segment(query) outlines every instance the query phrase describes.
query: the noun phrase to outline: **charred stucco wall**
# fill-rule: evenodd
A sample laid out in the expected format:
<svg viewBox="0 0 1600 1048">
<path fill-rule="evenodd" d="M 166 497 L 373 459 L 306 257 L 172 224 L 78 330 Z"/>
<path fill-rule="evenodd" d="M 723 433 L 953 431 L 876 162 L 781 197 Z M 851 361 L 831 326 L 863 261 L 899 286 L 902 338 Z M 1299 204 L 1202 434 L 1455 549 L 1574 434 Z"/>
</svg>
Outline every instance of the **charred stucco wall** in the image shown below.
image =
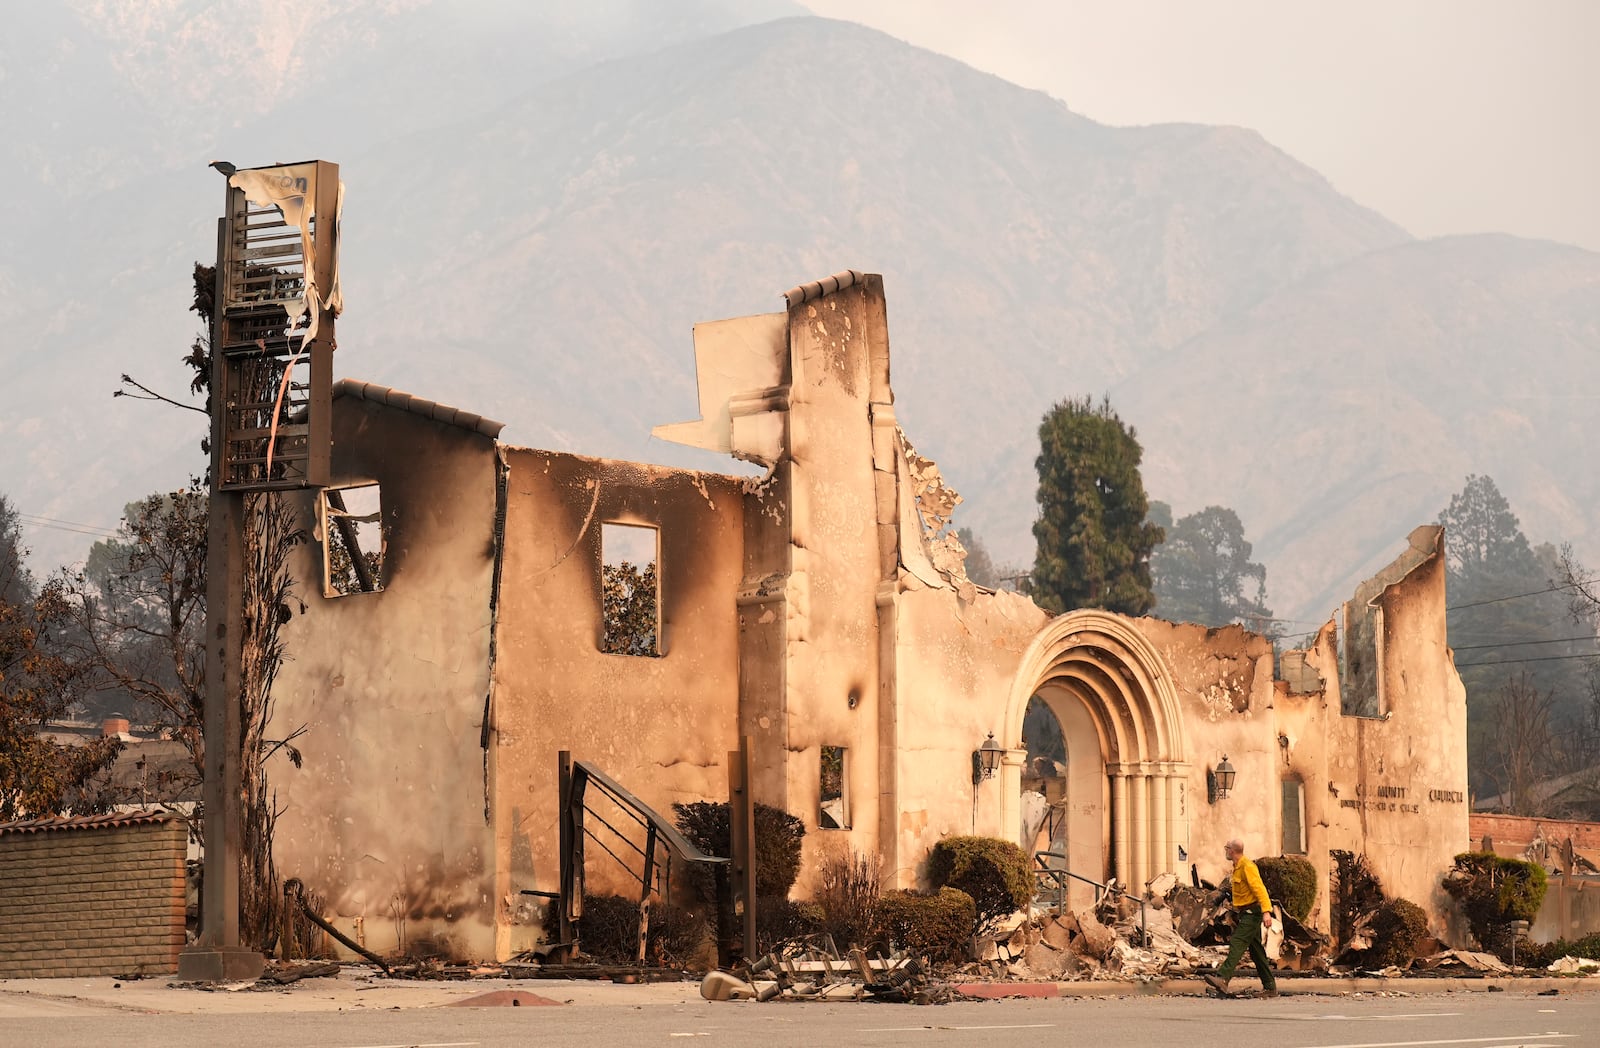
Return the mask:
<svg viewBox="0 0 1600 1048">
<path fill-rule="evenodd" d="M 1337 626 L 1330 621 L 1296 665 L 1296 682 L 1272 681 L 1272 653 L 1265 639 L 1231 626 L 1220 631 L 1144 618 L 1137 623 L 1168 661 L 1183 698 L 1192 748 L 1190 854 L 1201 876 L 1216 882 L 1227 873 L 1221 846 L 1231 835 L 1243 838 L 1250 855 L 1279 855 L 1284 849 L 1284 781 L 1301 783 L 1305 853 L 1319 873 L 1318 925 L 1325 928 L 1331 850 L 1366 854 L 1389 895 L 1409 898 L 1430 912 L 1436 934 L 1450 934 L 1449 902 L 1438 883 L 1466 835 L 1465 696 L 1446 646 L 1444 566 L 1437 527 L 1413 531 L 1407 553 L 1356 591 L 1365 619 L 1381 627 L 1372 641 L 1373 664 L 1363 677 L 1384 700 L 1382 716 L 1359 717 L 1342 714 Z M 1206 775 L 1226 755 L 1238 774 L 1231 796 L 1208 803 Z M 1307 692 L 1304 683 L 1320 676 L 1325 688 Z"/>
<path fill-rule="evenodd" d="M 1187 825 L 1180 830 L 1180 843 L 1201 876 L 1218 884 L 1226 872 L 1222 846 L 1233 836 L 1244 838 L 1249 855 L 1278 854 L 1279 824 L 1274 808 L 1280 764 L 1273 699 L 1273 653 L 1270 641 L 1239 626 L 1214 628 L 1141 617 L 1132 624 L 1147 637 L 1169 667 L 1187 727 L 1190 750 L 1185 788 Z M 1211 803 L 1207 776 L 1226 755 L 1237 773 L 1236 786 L 1228 798 Z"/>
<path fill-rule="evenodd" d="M 1371 600 L 1379 613 L 1377 639 L 1382 714 L 1376 718 L 1333 716 L 1341 706 L 1335 695 L 1329 697 L 1326 737 L 1328 790 L 1323 799 L 1327 847 L 1365 852 L 1388 894 L 1412 900 L 1437 916 L 1450 906 L 1439 880 L 1468 832 L 1465 693 L 1446 643 L 1446 591 L 1442 528 L 1427 525 L 1412 532 L 1409 550 L 1376 578 L 1383 583 Z M 1330 630 L 1324 630 L 1313 656 L 1318 669 L 1337 689 L 1336 648 Z"/>
<path fill-rule="evenodd" d="M 885 668 L 884 623 L 880 622 L 879 588 L 893 573 L 883 553 L 886 543 L 892 554 L 894 505 L 880 506 L 880 478 L 874 466 L 875 437 L 893 431 L 892 396 L 889 391 L 887 325 L 881 278 L 866 275 L 857 285 L 807 301 L 792 301 L 789 315 L 788 440 L 774 469 L 771 493 L 753 493 L 747 513 L 760 529 L 777 528 L 787 540 L 789 561 L 781 605 L 766 603 L 759 614 L 782 619 L 784 636 L 782 708 L 765 695 L 745 692 L 756 748 L 754 760 L 767 769 L 756 777 L 756 799 L 786 808 L 806 822 L 806 870 L 799 888 L 804 892 L 821 852 L 847 844 L 868 852 L 880 850 L 880 738 L 887 712 L 881 704 Z M 822 747 L 844 747 L 848 829 L 818 829 Z M 748 632 L 744 660 L 758 660 L 771 644 Z"/>
<path fill-rule="evenodd" d="M 1016 839 L 1019 827 L 1002 825 L 1000 791 L 1008 787 L 1001 774 L 973 786 L 971 754 L 991 731 L 1005 748 L 1019 745 L 1000 728 L 1000 713 L 1025 649 L 1050 616 L 1030 600 L 1012 593 L 979 591 L 968 601 L 951 588 L 926 586 L 908 573 L 896 603 L 898 625 L 895 672 L 897 681 L 896 818 L 884 852 L 886 881 L 897 887 L 912 887 L 925 882 L 927 854 L 945 836 L 976 833 Z"/>
<path fill-rule="evenodd" d="M 283 628 L 288 657 L 274 686 L 275 712 L 267 737 L 282 738 L 304 725 L 302 768 L 294 768 L 281 753 L 269 765 L 270 782 L 285 810 L 277 825 L 275 852 L 282 877 L 300 876 L 347 931 L 377 950 L 424 946 L 425 939 L 454 956 L 487 956 L 493 948 L 493 841 L 488 825 L 482 721 L 488 682 L 496 501 L 496 448 L 491 438 L 368 401 L 340 397 L 334 404 L 333 484 L 380 483 L 385 544 L 382 591 L 324 598 L 321 537 L 316 535 L 315 493 L 293 493 L 302 524 L 314 539 L 296 551 L 292 566 L 306 610 Z"/>
<path fill-rule="evenodd" d="M 738 664 L 736 597 L 742 575 L 743 481 L 738 478 L 517 448 L 505 448 L 508 492 L 491 723 L 494 831 L 501 867 L 495 890 L 501 933 L 494 950 L 501 958 L 532 945 L 542 914 L 520 904 L 522 890 L 556 891 L 558 884 L 557 760 L 560 749 L 599 765 L 645 802 L 670 818 L 672 803 L 727 799 L 726 753 L 737 746 Z M 603 615 L 601 605 L 602 528 L 608 522 L 658 528 L 660 658 L 602 653 Z M 637 885 L 598 848 L 590 847 L 587 865 L 590 891 L 637 892 Z M 614 812 L 604 812 L 608 822 L 624 828 Z"/>
</svg>

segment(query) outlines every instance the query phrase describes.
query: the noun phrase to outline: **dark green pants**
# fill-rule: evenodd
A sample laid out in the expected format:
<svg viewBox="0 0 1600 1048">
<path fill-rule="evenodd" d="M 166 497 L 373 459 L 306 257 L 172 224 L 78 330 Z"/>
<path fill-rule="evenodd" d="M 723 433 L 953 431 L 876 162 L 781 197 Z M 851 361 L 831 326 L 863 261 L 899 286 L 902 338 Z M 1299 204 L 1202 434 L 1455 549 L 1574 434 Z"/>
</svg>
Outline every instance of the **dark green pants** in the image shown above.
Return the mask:
<svg viewBox="0 0 1600 1048">
<path fill-rule="evenodd" d="M 1217 974 L 1225 981 L 1230 981 L 1246 949 L 1255 965 L 1264 990 L 1275 990 L 1276 984 L 1265 948 L 1261 940 L 1262 911 L 1258 903 L 1237 910 L 1237 924 L 1232 936 L 1227 957 Z"/>
</svg>

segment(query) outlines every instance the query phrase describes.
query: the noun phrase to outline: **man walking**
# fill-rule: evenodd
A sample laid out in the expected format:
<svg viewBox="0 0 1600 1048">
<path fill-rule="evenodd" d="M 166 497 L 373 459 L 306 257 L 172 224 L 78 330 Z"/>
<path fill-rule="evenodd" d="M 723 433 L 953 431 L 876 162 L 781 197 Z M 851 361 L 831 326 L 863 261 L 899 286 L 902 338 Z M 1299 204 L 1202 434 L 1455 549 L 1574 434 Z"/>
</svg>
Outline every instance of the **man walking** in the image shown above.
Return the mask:
<svg viewBox="0 0 1600 1048">
<path fill-rule="evenodd" d="M 1232 901 L 1237 920 L 1226 960 L 1215 974 L 1205 974 L 1204 981 L 1222 995 L 1227 995 L 1227 987 L 1244 952 L 1248 950 L 1258 972 L 1265 997 L 1278 997 L 1276 984 L 1263 943 L 1262 929 L 1271 927 L 1272 917 L 1271 903 L 1255 863 L 1244 856 L 1244 844 L 1236 837 L 1225 844 L 1225 854 L 1232 867 L 1231 881 Z"/>
</svg>

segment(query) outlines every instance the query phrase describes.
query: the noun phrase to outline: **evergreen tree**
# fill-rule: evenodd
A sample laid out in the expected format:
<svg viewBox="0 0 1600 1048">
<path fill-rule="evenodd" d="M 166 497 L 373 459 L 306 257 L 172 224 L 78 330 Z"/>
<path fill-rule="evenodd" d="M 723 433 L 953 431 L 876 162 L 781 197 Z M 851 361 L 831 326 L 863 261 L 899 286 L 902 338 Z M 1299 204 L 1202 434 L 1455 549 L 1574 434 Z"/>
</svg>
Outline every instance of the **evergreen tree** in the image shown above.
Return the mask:
<svg viewBox="0 0 1600 1048">
<path fill-rule="evenodd" d="M 1242 523 L 1234 510 L 1220 506 L 1210 506 L 1164 527 L 1167 539 L 1150 557 L 1158 614 L 1165 619 L 1197 623 L 1213 627 L 1241 623 L 1259 630 L 1272 614 L 1265 601 L 1265 567 L 1250 560 L 1253 545 L 1244 538 Z M 1162 502 L 1152 505 L 1151 520 L 1160 525 L 1163 510 L 1167 521 L 1171 520 L 1170 510 Z"/>
<path fill-rule="evenodd" d="M 977 537 L 971 528 L 963 527 L 957 530 L 957 538 L 968 552 L 964 565 L 967 576 L 975 584 L 990 588 L 997 588 L 1001 580 L 999 572 L 981 539 Z"/>
<path fill-rule="evenodd" d="M 1597 652 L 1593 614 L 1582 614 L 1575 623 L 1569 592 L 1560 585 L 1563 568 L 1558 552 L 1549 545 L 1532 546 L 1522 532 L 1518 518 L 1491 478 L 1473 475 L 1439 517 L 1446 530 L 1448 636 L 1468 697 L 1468 771 L 1475 794 L 1485 798 L 1517 787 L 1524 798 L 1532 799 L 1527 781 L 1508 782 L 1513 766 L 1520 781 L 1533 766 L 1547 779 L 1575 769 L 1595 741 L 1583 738 L 1591 718 L 1587 655 Z M 1508 763 L 1503 718 L 1507 696 L 1540 695 L 1549 729 L 1540 753 L 1522 753 Z M 1517 744 L 1526 751 L 1526 738 Z"/>
<path fill-rule="evenodd" d="M 1030 584 L 1032 596 L 1045 609 L 1058 612 L 1089 606 L 1130 615 L 1144 615 L 1154 604 L 1149 561 L 1152 549 L 1163 540 L 1162 529 L 1147 520 L 1149 506 L 1139 471 L 1142 450 L 1133 429 L 1121 421 L 1106 398 L 1097 406 L 1087 397 L 1060 402 L 1044 417 L 1039 430 L 1041 449 L 1038 459 L 1040 517 L 1033 526 L 1038 549 Z"/>
</svg>

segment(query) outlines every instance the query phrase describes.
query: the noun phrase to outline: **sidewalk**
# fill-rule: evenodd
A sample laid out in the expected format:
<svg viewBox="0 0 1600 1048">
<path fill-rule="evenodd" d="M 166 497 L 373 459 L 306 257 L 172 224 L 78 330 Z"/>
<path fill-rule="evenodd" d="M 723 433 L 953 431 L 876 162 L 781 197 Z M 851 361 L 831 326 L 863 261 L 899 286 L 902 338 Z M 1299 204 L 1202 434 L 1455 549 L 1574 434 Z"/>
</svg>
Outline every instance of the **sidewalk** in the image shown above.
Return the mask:
<svg viewBox="0 0 1600 1048">
<path fill-rule="evenodd" d="M 495 995 L 483 1003 L 510 1007 L 507 991 L 515 991 L 523 1005 L 624 1006 L 672 1005 L 701 1000 L 698 982 L 615 984 L 604 981 L 516 979 L 412 980 L 385 978 L 373 968 L 351 965 L 335 977 L 308 978 L 288 985 L 258 988 L 257 984 L 222 985 L 206 989 L 179 983 L 170 975 L 122 982 L 108 977 L 0 980 L 0 1019 L 119 1011 L 161 1014 L 218 1014 L 318 1012 L 431 1008 L 458 1005 L 471 999 Z"/>
<path fill-rule="evenodd" d="M 510 1006 L 514 996 L 520 1006 L 637 1007 L 705 1004 L 709 1007 L 784 1007 L 780 1005 L 733 1002 L 711 1005 L 700 997 L 698 980 L 668 983 L 616 984 L 601 981 L 520 979 L 406 980 L 384 978 L 368 967 L 348 966 L 336 977 L 310 978 L 282 987 L 258 989 L 252 984 L 204 989 L 178 984 L 169 976 L 119 982 L 110 978 L 0 980 L 0 1019 L 99 1014 L 111 1011 L 151 1014 L 231 1014 L 413 1009 L 453 1006 Z M 1562 995 L 1600 991 L 1600 978 L 1530 976 L 1487 978 L 1280 978 L 1279 989 L 1284 996 L 1312 995 L 1381 994 L 1414 996 L 1505 991 L 1524 996 L 1555 990 Z M 1128 981 L 1040 983 L 1007 982 L 954 984 L 967 996 L 994 999 L 1018 997 L 1204 996 L 1208 989 L 1200 980 L 1185 978 L 1144 983 Z M 1244 997 L 1260 988 L 1253 979 L 1239 978 L 1234 986 Z"/>
</svg>

